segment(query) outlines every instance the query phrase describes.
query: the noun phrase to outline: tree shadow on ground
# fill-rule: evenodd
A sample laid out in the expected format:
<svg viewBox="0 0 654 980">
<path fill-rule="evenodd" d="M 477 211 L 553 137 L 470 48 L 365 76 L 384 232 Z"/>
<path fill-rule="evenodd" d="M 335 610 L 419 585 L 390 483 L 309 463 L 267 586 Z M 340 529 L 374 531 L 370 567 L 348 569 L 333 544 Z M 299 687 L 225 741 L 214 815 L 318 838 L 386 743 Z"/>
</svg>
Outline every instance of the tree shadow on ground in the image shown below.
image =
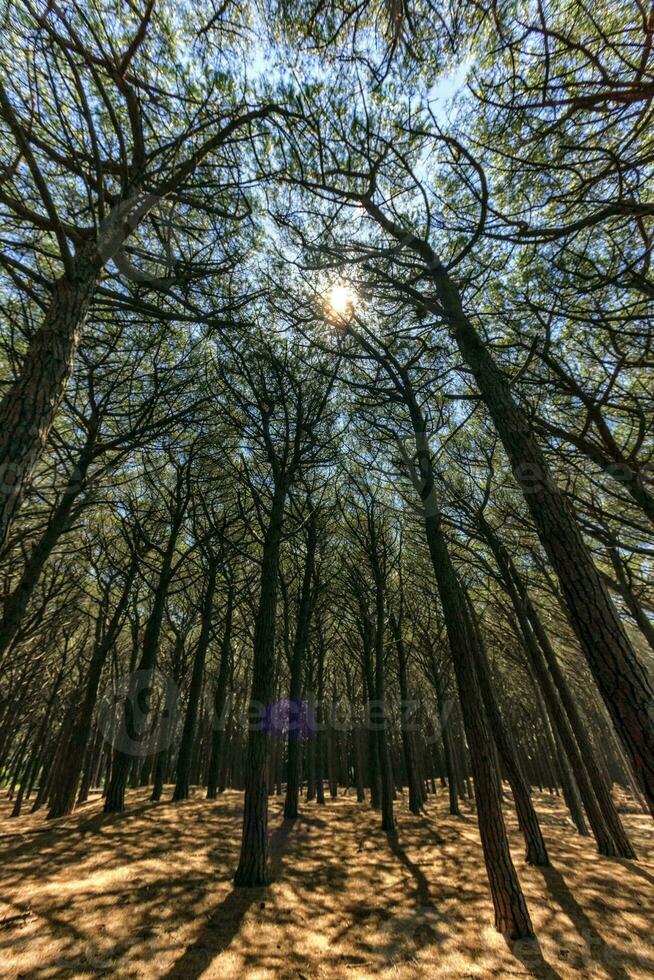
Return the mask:
<svg viewBox="0 0 654 980">
<path fill-rule="evenodd" d="M 545 959 L 539 941 L 535 938 L 520 940 L 507 940 L 507 945 L 512 954 L 520 961 L 529 975 L 540 980 L 562 980 L 562 975 L 553 968 Z"/>
<path fill-rule="evenodd" d="M 267 888 L 237 889 L 231 884 L 240 846 L 243 794 L 231 790 L 212 803 L 199 788 L 184 803 L 150 803 L 146 789 L 130 791 L 124 814 L 104 816 L 99 800 L 70 817 L 47 823 L 42 813 L 11 821 L 9 802 L 0 800 L 0 844 L 4 844 L 0 881 L 0 972 L 43 980 L 71 974 L 152 978 L 236 978 L 263 973 L 274 977 L 386 975 L 402 977 L 507 976 L 517 972 L 546 980 L 608 974 L 613 977 L 654 976 L 651 928 L 654 909 L 651 820 L 643 814 L 627 816 L 641 858 L 640 865 L 597 858 L 592 842 L 576 836 L 566 824 L 561 800 L 534 793 L 538 811 L 546 818 L 548 845 L 556 870 L 540 871 L 525 865 L 514 812 L 507 805 L 506 820 L 515 860 L 540 944 L 509 946 L 492 928 L 493 917 L 476 823 L 449 816 L 446 790 L 429 799 L 424 817 L 410 814 L 404 799 L 396 801 L 397 836 L 381 832 L 379 814 L 350 797 L 302 804 L 297 822 L 282 820 L 283 798 L 270 797 L 272 884 Z"/>
<path fill-rule="evenodd" d="M 264 904 L 269 892 L 269 886 L 245 888 L 233 886 L 224 899 L 212 909 L 205 925 L 168 972 L 162 975 L 165 980 L 194 980 L 205 971 L 210 961 L 225 951 L 238 933 L 248 911 L 256 904 Z M 283 856 L 297 821 L 284 820 L 269 837 L 269 857 L 268 866 L 271 884 L 282 874 Z"/>
<path fill-rule="evenodd" d="M 593 964 L 603 968 L 613 980 L 629 980 L 634 974 L 626 969 L 627 964 L 644 969 L 654 976 L 654 959 L 645 963 L 641 957 L 631 956 L 627 950 L 618 950 L 612 945 L 607 943 L 580 904 L 574 897 L 561 872 L 554 867 L 537 868 L 543 878 L 551 900 L 557 904 L 572 922 L 581 941 L 580 949 L 572 952 L 572 958 L 577 959 L 577 968 L 589 973 Z"/>
</svg>

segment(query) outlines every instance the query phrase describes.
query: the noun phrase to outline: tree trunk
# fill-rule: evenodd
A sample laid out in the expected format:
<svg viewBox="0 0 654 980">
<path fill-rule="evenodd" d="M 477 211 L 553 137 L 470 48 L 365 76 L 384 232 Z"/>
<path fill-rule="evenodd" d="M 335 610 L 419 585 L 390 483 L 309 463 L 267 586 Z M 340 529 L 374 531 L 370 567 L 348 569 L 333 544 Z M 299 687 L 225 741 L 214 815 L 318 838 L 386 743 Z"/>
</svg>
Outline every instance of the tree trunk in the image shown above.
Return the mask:
<svg viewBox="0 0 654 980">
<path fill-rule="evenodd" d="M 502 802 L 494 765 L 492 742 L 476 677 L 475 655 L 472 648 L 475 640 L 462 590 L 451 562 L 440 524 L 440 516 L 427 513 L 425 517 L 426 536 L 435 573 L 455 670 L 472 762 L 479 829 L 495 915 L 496 929 L 513 939 L 533 937 L 533 930 L 523 893 L 511 858 L 502 810 Z"/>
<path fill-rule="evenodd" d="M 562 686 L 558 690 L 542 646 L 534 636 L 524 603 L 526 591 L 521 596 L 518 590 L 518 577 L 502 547 L 496 544 L 494 552 L 504 579 L 506 588 L 512 601 L 525 643 L 525 648 L 531 668 L 572 769 L 599 852 L 606 856 L 634 857 L 634 853 L 611 799 L 606 792 L 602 793 L 603 781 L 597 769 L 592 749 L 586 739 L 581 723 L 575 733 L 568 713 L 561 699 L 561 690 L 566 690 L 569 696 L 569 706 L 574 712 L 576 708 L 561 672 L 559 679 Z M 560 671 L 552 650 L 554 667 Z M 521 579 L 519 587 L 524 587 Z"/>
<path fill-rule="evenodd" d="M 587 737 L 584 725 L 548 637 L 522 579 L 502 544 L 487 523 L 482 520 L 482 531 L 492 550 L 509 596 L 512 601 L 525 643 L 530 665 L 571 765 L 599 851 L 602 855 L 634 858 L 635 854 L 599 769 L 594 751 Z"/>
<path fill-rule="evenodd" d="M 409 808 L 412 813 L 417 814 L 421 812 L 423 800 L 418 777 L 411 731 L 408 729 L 404 715 L 404 710 L 409 701 L 409 696 L 407 672 L 407 656 L 400 624 L 392 612 L 389 620 L 394 635 L 396 648 L 398 655 L 399 681 L 401 704 L 401 733 L 405 766 L 409 791 Z"/>
<path fill-rule="evenodd" d="M 264 539 L 260 585 L 260 597 L 254 632 L 254 653 L 245 780 L 244 810 L 240 859 L 234 880 L 237 886 L 257 886 L 266 884 L 268 880 L 267 862 L 268 850 L 267 828 L 268 814 L 267 771 L 268 739 L 266 714 L 274 694 L 276 618 L 278 583 L 278 568 L 285 502 L 285 491 L 278 482 L 275 489 L 269 522 Z"/>
<path fill-rule="evenodd" d="M 156 664 L 166 599 L 172 576 L 172 566 L 175 547 L 183 516 L 179 514 L 173 523 L 155 590 L 152 608 L 144 632 L 142 653 L 137 673 L 129 678 L 128 695 L 124 704 L 124 721 L 127 725 L 133 712 L 137 706 L 145 724 L 150 713 L 150 697 L 145 672 L 153 673 Z M 124 796 L 133 757 L 129 752 L 117 747 L 114 753 L 111 780 L 107 788 L 104 807 L 105 813 L 120 812 L 124 811 Z M 143 731 L 134 732 L 137 739 L 143 737 Z"/>
<path fill-rule="evenodd" d="M 48 819 L 52 819 L 71 813 L 74 809 L 78 787 L 84 764 L 102 670 L 118 635 L 138 566 L 136 557 L 133 557 L 121 595 L 104 636 L 96 642 L 89 669 L 83 700 L 71 731 L 63 766 L 59 769 L 58 779 L 51 797 Z"/>
<path fill-rule="evenodd" d="M 317 542 L 317 527 L 315 511 L 311 511 L 307 529 L 306 555 L 301 589 L 297 623 L 290 668 L 287 785 L 284 813 L 286 819 L 295 819 L 298 813 L 301 738 L 304 714 L 304 707 L 301 701 L 302 687 L 302 674 L 306 652 L 308 647 L 313 600 L 312 591 L 312 583 Z"/>
<path fill-rule="evenodd" d="M 195 735 L 204 674 L 204 666 L 211 635 L 211 626 L 218 569 L 218 563 L 212 560 L 209 566 L 203 603 L 201 628 L 194 660 L 184 724 L 177 762 L 177 778 L 172 801 L 179 801 L 187 799 L 189 795 L 190 774 Z"/>
<path fill-rule="evenodd" d="M 447 717 L 445 710 L 445 702 L 442 684 L 435 670 L 434 679 L 439 717 L 439 722 L 447 781 L 450 815 L 461 816 L 459 805 L 459 790 L 450 723 L 450 717 Z"/>
<path fill-rule="evenodd" d="M 316 802 L 320 805 L 325 805 L 324 782 L 327 768 L 326 763 L 326 750 L 327 734 L 326 730 L 328 721 L 325 708 L 325 687 L 324 676 L 325 648 L 321 631 L 318 633 L 318 669 L 317 673 L 318 689 L 316 746 L 314 759 L 315 763 L 315 774 Z"/>
<path fill-rule="evenodd" d="M 464 360 L 471 371 L 505 449 L 517 481 L 521 488 L 539 538 L 559 579 L 569 617 L 614 724 L 624 744 L 651 810 L 654 815 L 654 716 L 650 708 L 654 702 L 654 689 L 645 669 L 635 654 L 619 616 L 583 538 L 571 505 L 555 481 L 528 419 L 513 397 L 508 380 L 497 365 L 473 324 L 464 311 L 460 291 L 429 244 L 390 219 L 370 197 L 364 197 L 360 202 L 374 220 L 394 238 L 419 256 L 435 286 L 436 298 L 422 294 L 420 300 L 424 308 L 445 320 Z M 424 433 L 424 419 L 419 432 Z"/>
<path fill-rule="evenodd" d="M 616 728 L 621 737 L 641 784 L 651 810 L 654 815 L 654 717 L 650 709 L 654 701 L 654 687 L 631 645 L 619 616 L 583 538 L 571 506 L 552 476 L 545 457 L 532 432 L 529 422 L 513 398 L 508 383 L 462 308 L 458 291 L 440 264 L 432 272 L 440 301 L 444 308 L 461 354 L 472 371 L 508 456 L 530 512 L 540 540 L 559 579 L 571 622 Z"/>
<path fill-rule="evenodd" d="M 207 799 L 216 799 L 223 757 L 225 727 L 225 711 L 227 703 L 228 684 L 230 671 L 231 638 L 235 589 L 234 582 L 229 580 L 224 624 L 220 655 L 219 672 L 214 694 L 214 710 L 212 722 L 211 753 L 207 781 Z"/>
<path fill-rule="evenodd" d="M 518 821 L 526 846 L 525 859 L 527 863 L 544 867 L 550 866 L 546 847 L 531 797 L 530 789 L 518 760 L 514 747 L 508 734 L 498 705 L 485 649 L 474 615 L 469 597 L 467 597 L 470 622 L 476 641 L 471 646 L 475 661 L 477 680 L 497 751 L 512 790 Z"/>
<path fill-rule="evenodd" d="M 353 718 L 353 724 L 352 736 L 353 746 L 353 756 L 354 776 L 357 794 L 357 802 L 365 802 L 365 796 L 363 772 L 364 768 L 364 755 L 362 741 L 363 733 L 357 718 Z"/>
<path fill-rule="evenodd" d="M 0 554 L 4 551 L 13 520 L 19 508 L 24 491 L 31 478 L 36 464 L 48 440 L 55 416 L 71 376 L 84 325 L 100 270 L 82 253 L 75 262 L 73 276 L 65 275 L 55 282 L 44 320 L 32 340 L 22 363 L 20 375 L 6 390 L 0 404 Z"/>
</svg>

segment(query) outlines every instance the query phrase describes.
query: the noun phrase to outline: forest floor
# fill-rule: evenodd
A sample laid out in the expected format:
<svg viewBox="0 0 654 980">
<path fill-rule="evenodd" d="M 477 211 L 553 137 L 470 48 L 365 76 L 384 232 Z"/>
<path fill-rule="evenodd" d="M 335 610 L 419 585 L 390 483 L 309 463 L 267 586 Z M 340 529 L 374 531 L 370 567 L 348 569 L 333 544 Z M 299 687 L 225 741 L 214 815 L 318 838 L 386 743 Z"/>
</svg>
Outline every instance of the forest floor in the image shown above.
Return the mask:
<svg viewBox="0 0 654 980">
<path fill-rule="evenodd" d="M 397 978 L 547 977 L 654 977 L 654 844 L 651 818 L 633 811 L 624 816 L 641 858 L 638 863 L 598 858 L 591 841 L 575 836 L 558 797 L 535 795 L 553 866 L 543 871 L 525 866 L 515 822 L 509 814 L 512 850 L 540 942 L 509 945 L 492 927 L 492 912 L 474 814 L 468 807 L 460 819 L 448 816 L 446 791 L 431 799 L 424 817 L 412 817 L 402 799 L 397 803 L 398 835 L 390 839 L 377 828 L 378 816 L 349 796 L 307 806 L 295 824 L 282 821 L 280 798 L 271 798 L 270 820 L 273 884 L 267 889 L 235 890 L 231 881 L 240 845 L 241 794 L 231 790 L 211 804 L 200 795 L 182 804 L 148 802 L 146 790 L 130 791 L 126 813 L 105 818 L 97 798 L 72 816 L 48 824 L 41 813 L 10 820 L 11 803 L 0 801 L 0 978 L 116 977 L 121 978 L 277 978 L 299 980 L 382 977 Z"/>
</svg>

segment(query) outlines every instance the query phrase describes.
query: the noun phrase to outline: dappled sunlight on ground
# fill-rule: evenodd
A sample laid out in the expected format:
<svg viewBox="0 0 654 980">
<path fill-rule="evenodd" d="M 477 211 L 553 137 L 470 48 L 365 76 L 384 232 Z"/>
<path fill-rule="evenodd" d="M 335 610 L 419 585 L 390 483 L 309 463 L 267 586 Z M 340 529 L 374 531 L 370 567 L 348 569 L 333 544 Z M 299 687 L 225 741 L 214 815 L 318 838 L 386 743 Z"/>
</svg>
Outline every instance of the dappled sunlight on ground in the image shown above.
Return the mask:
<svg viewBox="0 0 654 980">
<path fill-rule="evenodd" d="M 42 813 L 10 820 L 11 803 L 1 800 L 2 860 L 0 876 L 0 977 L 69 977 L 257 978 L 421 977 L 650 977 L 654 975 L 654 855 L 651 818 L 632 812 L 624 816 L 642 859 L 637 863 L 599 858 L 591 842 L 576 836 L 557 797 L 535 796 L 554 867 L 544 871 L 525 866 L 514 819 L 510 819 L 513 852 L 540 941 L 510 947 L 492 928 L 492 913 L 473 811 L 465 806 L 462 818 L 448 816 L 446 790 L 430 800 L 424 817 L 413 817 L 402 799 L 397 801 L 398 836 L 390 839 L 377 828 L 378 816 L 349 796 L 303 806 L 303 815 L 293 824 L 281 819 L 282 799 L 271 797 L 272 885 L 267 889 L 235 890 L 230 880 L 238 858 L 242 794 L 230 790 L 214 803 L 203 800 L 201 792 L 185 803 L 149 803 L 147 790 L 130 791 L 125 814 L 105 816 L 97 799 L 72 816 L 47 824 Z"/>
</svg>

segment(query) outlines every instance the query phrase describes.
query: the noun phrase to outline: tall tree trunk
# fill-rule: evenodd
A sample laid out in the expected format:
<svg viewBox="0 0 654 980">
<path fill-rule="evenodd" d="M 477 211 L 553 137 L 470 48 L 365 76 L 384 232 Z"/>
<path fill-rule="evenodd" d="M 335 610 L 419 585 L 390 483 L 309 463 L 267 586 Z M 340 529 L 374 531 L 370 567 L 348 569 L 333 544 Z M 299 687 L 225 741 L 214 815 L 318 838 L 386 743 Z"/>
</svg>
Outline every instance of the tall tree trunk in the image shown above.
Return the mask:
<svg viewBox="0 0 654 980">
<path fill-rule="evenodd" d="M 390 235 L 421 258 L 435 287 L 436 297 L 420 295 L 423 307 L 445 320 L 463 358 L 473 375 L 502 442 L 524 497 L 540 540 L 559 579 L 569 617 L 612 719 L 626 749 L 651 810 L 654 815 L 654 716 L 650 708 L 654 702 L 654 687 L 631 645 L 623 625 L 584 540 L 571 505 L 555 481 L 528 419 L 513 397 L 508 380 L 496 363 L 464 309 L 459 289 L 430 245 L 387 217 L 383 210 L 369 197 L 361 197 L 361 204 L 374 220 Z"/>
<path fill-rule="evenodd" d="M 385 643 L 385 578 L 378 551 L 377 529 L 373 515 L 368 523 L 370 534 L 370 557 L 375 587 L 374 657 L 375 687 L 377 718 L 376 730 L 377 754 L 380 775 L 381 795 L 382 830 L 389 832 L 395 831 L 393 808 L 394 786 L 389 753 L 386 704 L 385 665 L 384 661 Z"/>
<path fill-rule="evenodd" d="M 458 291 L 440 265 L 433 273 L 439 298 L 445 310 L 457 345 L 474 376 L 499 434 L 525 498 L 540 540 L 559 579 L 570 620 L 617 730 L 621 737 L 654 815 L 654 718 L 650 708 L 654 701 L 654 685 L 632 647 L 620 618 L 583 538 L 571 505 L 557 484 L 527 419 L 513 398 L 506 378 L 498 368 L 473 325 L 463 311 Z"/>
<path fill-rule="evenodd" d="M 124 704 L 125 724 L 128 724 L 133 712 L 137 706 L 146 722 L 150 712 L 150 697 L 148 688 L 144 686 L 145 672 L 153 672 L 156 665 L 166 600 L 172 577 L 173 559 L 176 543 L 181 527 L 183 514 L 179 513 L 173 522 L 154 594 L 153 605 L 144 630 L 142 652 L 136 675 L 130 676 L 128 694 Z M 125 791 L 133 757 L 129 752 L 117 747 L 114 753 L 110 783 L 107 788 L 104 807 L 104 813 L 123 812 Z M 137 738 L 142 737 L 143 732 L 134 732 Z"/>
<path fill-rule="evenodd" d="M 218 570 L 218 561 L 211 561 L 209 565 L 203 602 L 201 628 L 194 660 L 186 712 L 177 762 L 177 778 L 172 800 L 179 801 L 188 799 L 193 749 L 204 674 L 204 667 L 211 634 L 211 627 Z"/>
<path fill-rule="evenodd" d="M 306 749 L 307 760 L 306 764 L 307 774 L 307 787 L 306 798 L 307 802 L 313 801 L 316 797 L 316 758 L 318 731 L 311 731 L 307 744 Z M 311 710 L 311 717 L 317 719 L 317 707 L 314 703 Z"/>
<path fill-rule="evenodd" d="M 99 274 L 99 268 L 83 252 L 75 261 L 73 275 L 65 275 L 55 282 L 44 320 L 34 336 L 23 360 L 19 377 L 7 388 L 0 404 L 0 554 L 6 548 L 9 532 L 25 489 L 30 480 L 37 462 L 48 440 L 55 416 L 71 376 L 84 325 Z"/>
<path fill-rule="evenodd" d="M 230 673 L 231 641 L 235 588 L 234 582 L 230 579 L 228 587 L 223 635 L 220 651 L 220 657 L 218 677 L 214 692 L 214 709 L 212 722 L 211 745 L 211 753 L 207 781 L 207 799 L 216 799 L 222 764 L 225 738 L 225 711 L 227 703 L 228 685 Z"/>
<path fill-rule="evenodd" d="M 334 689 L 329 706 L 329 710 L 327 714 L 328 720 L 328 726 L 325 741 L 326 745 L 327 769 L 327 778 L 330 796 L 333 799 L 338 797 L 338 778 L 337 774 L 338 768 L 338 744 L 337 733 L 334 725 L 334 721 L 336 708 L 336 693 Z"/>
<path fill-rule="evenodd" d="M 534 808 L 529 787 L 517 757 L 514 746 L 507 732 L 497 701 L 486 653 L 470 599 L 462 589 L 468 601 L 468 611 L 471 627 L 475 635 L 476 642 L 470 645 L 474 656 L 477 679 L 493 739 L 499 755 L 500 762 L 508 779 L 513 795 L 519 825 L 524 838 L 526 847 L 525 858 L 526 862 L 537 866 L 549 866 L 549 859 L 536 812 Z"/>
<path fill-rule="evenodd" d="M 354 776 L 357 794 L 357 803 L 365 802 L 364 777 L 363 778 L 364 764 L 364 754 L 362 740 L 363 734 L 358 717 L 353 716 L 352 740 Z M 352 708 L 354 716 L 354 705 Z"/>
<path fill-rule="evenodd" d="M 478 822 L 484 857 L 495 914 L 495 924 L 498 931 L 515 939 L 533 937 L 533 930 L 525 899 L 511 858 L 502 809 L 501 785 L 495 765 L 495 747 L 490 733 L 477 678 L 475 647 L 477 639 L 469 614 L 465 595 L 451 560 L 441 524 L 441 517 L 435 490 L 432 456 L 426 432 L 426 423 L 408 383 L 404 392 L 415 435 L 416 463 L 420 479 L 418 487 L 423 507 L 425 533 L 439 594 L 456 677 L 473 772 Z"/>
<path fill-rule="evenodd" d="M 523 582 L 505 550 L 488 525 L 482 524 L 484 534 L 494 554 L 507 591 L 512 602 L 525 643 L 525 649 L 532 670 L 571 766 L 599 852 L 606 856 L 634 857 L 634 852 L 597 766 L 593 751 L 585 735 L 584 728 L 548 638 L 532 606 L 527 604 L 528 594 Z M 536 623 L 541 637 L 536 637 L 532 628 Z M 543 643 L 551 654 L 547 660 Z M 530 608 L 535 618 L 532 624 L 529 615 Z M 570 713 L 577 720 L 574 729 Z M 567 701 L 565 706 L 562 697 L 562 692 Z"/>
<path fill-rule="evenodd" d="M 536 647 L 542 651 L 544 662 L 544 669 L 553 680 L 557 693 L 573 732 L 582 762 L 589 779 L 605 823 L 614 843 L 616 854 L 626 858 L 636 858 L 635 852 L 610 793 L 610 787 L 605 774 L 601 770 L 596 751 L 589 738 L 586 724 L 582 718 L 576 703 L 545 630 L 530 599 L 528 599 L 527 606 L 528 617 L 537 639 Z"/>
<path fill-rule="evenodd" d="M 278 584 L 278 569 L 285 501 L 285 490 L 278 481 L 274 494 L 269 521 L 264 540 L 260 584 L 260 596 L 254 631 L 254 657 L 251 692 L 250 720 L 247 749 L 244 809 L 240 861 L 234 878 L 236 886 L 256 886 L 266 884 L 268 879 L 267 865 L 268 847 L 267 829 L 268 815 L 267 773 L 268 735 L 265 716 L 274 695 L 276 619 Z M 253 723 L 255 717 L 259 717 L 259 722 Z"/>
<path fill-rule="evenodd" d="M 51 797 L 48 819 L 52 819 L 71 813 L 74 809 L 78 787 L 86 754 L 101 675 L 108 655 L 115 643 L 130 596 L 138 565 L 136 554 L 130 566 L 121 595 L 103 637 L 97 639 L 89 668 L 83 700 L 73 724 L 64 761 Z"/>
<path fill-rule="evenodd" d="M 159 722 L 157 728 L 153 728 L 151 750 L 154 756 L 152 764 L 154 774 L 152 791 L 150 797 L 151 802 L 158 802 L 162 797 L 164 786 L 168 778 L 171 758 L 171 747 L 174 740 L 179 702 L 179 690 L 184 670 L 184 651 L 187 634 L 181 629 L 176 636 L 172 657 L 172 683 L 166 684 L 163 701 L 159 706 Z"/>
<path fill-rule="evenodd" d="M 317 674 L 318 694 L 316 719 L 317 717 L 317 728 L 314 759 L 315 765 L 315 776 L 316 802 L 320 805 L 325 805 L 324 782 L 327 773 L 326 754 L 328 716 L 326 710 L 325 682 L 324 671 L 326 653 L 322 629 L 318 629 L 318 653 Z"/>
<path fill-rule="evenodd" d="M 514 939 L 532 937 L 533 931 L 527 907 L 511 857 L 505 828 L 491 737 L 477 680 L 473 645 L 476 641 L 470 622 L 464 595 L 451 562 L 440 524 L 440 516 L 427 513 L 425 517 L 426 536 L 435 573 L 455 670 L 472 763 L 479 829 L 495 915 L 496 929 Z"/>
<path fill-rule="evenodd" d="M 377 738 L 374 730 L 372 716 L 372 701 L 374 688 L 374 675 L 371 644 L 368 638 L 364 634 L 363 655 L 363 672 L 364 688 L 366 696 L 365 707 L 365 724 L 367 735 L 367 748 L 368 774 L 370 789 L 370 805 L 373 810 L 381 809 L 381 792 L 380 769 Z"/>
<path fill-rule="evenodd" d="M 459 805 L 459 791 L 457 774 L 452 743 L 452 735 L 450 721 L 445 709 L 445 700 L 442 682 L 434 666 L 433 677 L 436 693 L 440 730 L 443 747 L 444 760 L 447 780 L 450 815 L 461 816 Z"/>
<path fill-rule="evenodd" d="M 392 612 L 389 619 L 394 636 L 396 648 L 398 655 L 398 668 L 401 704 L 401 733 L 405 766 L 409 791 L 409 808 L 412 813 L 417 814 L 421 812 L 423 800 L 419 781 L 411 732 L 407 726 L 405 716 L 405 709 L 409 701 L 409 695 L 407 671 L 407 657 L 400 623 Z"/>
<path fill-rule="evenodd" d="M 284 812 L 284 818 L 295 819 L 298 814 L 301 739 L 304 714 L 304 707 L 301 701 L 302 689 L 302 674 L 306 652 L 308 647 L 313 600 L 312 591 L 312 583 L 317 542 L 317 527 L 315 511 L 311 511 L 307 527 L 306 553 L 296 629 L 290 667 L 287 784 Z"/>
</svg>

